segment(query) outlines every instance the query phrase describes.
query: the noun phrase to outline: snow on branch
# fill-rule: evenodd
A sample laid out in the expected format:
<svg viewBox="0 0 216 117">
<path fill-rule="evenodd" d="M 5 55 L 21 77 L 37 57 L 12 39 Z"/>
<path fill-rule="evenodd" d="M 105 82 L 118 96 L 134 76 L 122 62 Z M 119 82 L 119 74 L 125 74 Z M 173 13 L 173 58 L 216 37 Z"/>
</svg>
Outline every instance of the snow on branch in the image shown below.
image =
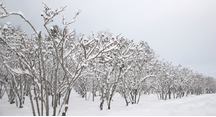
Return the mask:
<svg viewBox="0 0 216 117">
<path fill-rule="evenodd" d="M 22 70 L 18 68 L 17 69 L 13 68 L 11 68 L 5 61 L 4 64 L 8 69 L 14 73 L 19 74 L 25 74 L 29 75 L 33 77 L 33 74 L 32 76 L 28 70 Z"/>
<path fill-rule="evenodd" d="M 125 71 L 119 78 L 122 78 L 128 71 L 129 70 L 133 67 L 131 66 L 129 66 Z"/>
<path fill-rule="evenodd" d="M 155 75 L 149 75 L 145 77 L 140 80 L 139 84 L 147 79 L 151 77 L 155 77 Z"/>
<path fill-rule="evenodd" d="M 17 15 L 21 17 L 23 19 L 29 24 L 36 34 L 38 34 L 36 30 L 32 24 L 30 22 L 23 14 L 21 11 L 15 12 L 8 12 L 4 6 L 3 3 L 0 3 L 0 6 L 1 10 L 4 10 L 2 11 L 0 11 L 0 19 L 6 18 L 7 17 L 11 15 Z"/>
<path fill-rule="evenodd" d="M 44 25 L 48 25 L 49 23 L 53 22 L 53 18 L 57 15 L 58 15 L 62 12 L 64 11 L 67 6 L 62 7 L 55 9 L 57 10 L 52 10 L 51 7 L 50 8 L 47 4 L 43 3 L 41 4 L 44 4 L 44 15 L 42 12 L 41 15 L 44 19 Z M 78 10 L 73 17 L 72 21 L 68 22 L 65 21 L 66 18 L 63 16 L 62 20 L 62 24 L 66 27 L 70 24 L 75 22 L 75 18 L 78 17 L 76 16 L 80 14 L 81 10 Z"/>
<path fill-rule="evenodd" d="M 75 18 L 80 14 L 81 10 L 77 10 L 79 11 L 76 11 L 74 16 L 73 17 L 72 21 L 70 22 L 66 22 L 65 19 L 66 19 L 63 15 L 62 23 L 66 28 L 67 26 L 68 25 L 75 22 Z"/>
<path fill-rule="evenodd" d="M 44 4 L 44 8 L 46 8 L 44 10 L 45 16 L 42 12 L 41 15 L 44 19 L 44 26 L 54 21 L 53 20 L 53 19 L 55 16 L 60 14 L 60 12 L 64 11 L 67 6 L 62 7 L 58 8 L 55 10 L 51 10 L 51 9 L 47 4 L 43 3 L 41 4 Z"/>
</svg>

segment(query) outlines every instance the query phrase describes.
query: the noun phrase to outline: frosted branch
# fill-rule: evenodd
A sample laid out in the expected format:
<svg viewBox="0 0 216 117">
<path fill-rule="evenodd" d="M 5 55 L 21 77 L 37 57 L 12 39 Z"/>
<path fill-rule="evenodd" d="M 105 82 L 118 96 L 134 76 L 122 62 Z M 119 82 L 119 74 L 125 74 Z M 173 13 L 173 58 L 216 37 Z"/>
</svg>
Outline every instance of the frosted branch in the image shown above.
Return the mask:
<svg viewBox="0 0 216 117">
<path fill-rule="evenodd" d="M 55 16 L 60 14 L 60 12 L 64 11 L 67 6 L 62 7 L 58 8 L 55 10 L 51 10 L 51 9 L 47 4 L 43 3 L 41 4 L 44 4 L 44 9 L 45 7 L 44 12 L 46 14 L 41 13 L 41 15 L 44 19 L 44 26 L 54 21 L 53 20 L 53 19 Z"/>
<path fill-rule="evenodd" d="M 23 12 L 18 11 L 20 12 L 8 12 L 4 6 L 2 2 L 0 5 L 1 8 L 4 12 L 1 11 L 0 18 L 1 19 L 8 17 L 11 15 L 17 15 L 21 17 L 23 19 L 29 24 L 36 34 L 38 34 L 36 30 L 32 24 L 31 24 L 29 20 L 28 21 L 26 17 L 25 19 L 25 16 L 21 13 Z"/>
</svg>

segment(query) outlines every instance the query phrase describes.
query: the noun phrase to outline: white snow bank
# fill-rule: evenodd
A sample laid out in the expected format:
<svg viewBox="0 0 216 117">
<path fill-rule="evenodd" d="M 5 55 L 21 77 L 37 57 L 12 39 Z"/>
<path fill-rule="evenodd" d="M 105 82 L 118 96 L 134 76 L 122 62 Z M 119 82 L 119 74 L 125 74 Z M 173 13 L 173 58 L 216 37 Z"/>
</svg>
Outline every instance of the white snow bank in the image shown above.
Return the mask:
<svg viewBox="0 0 216 117">
<path fill-rule="evenodd" d="M 67 115 L 86 116 L 93 116 L 91 115 L 98 116 L 150 116 L 194 116 L 192 115 L 198 116 L 202 115 L 203 116 L 216 115 L 216 94 L 209 94 L 197 96 L 193 96 L 185 97 L 181 99 L 162 100 L 158 100 L 156 95 L 143 95 L 140 100 L 140 104 L 128 105 L 130 106 L 125 106 L 125 102 L 123 98 L 121 97 L 116 93 L 111 104 L 111 110 L 107 110 L 106 101 L 104 104 L 104 110 L 100 111 L 99 106 L 100 102 L 98 98 L 95 102 L 89 101 L 91 100 L 83 102 L 84 99 L 77 98 L 72 101 L 69 106 L 70 110 Z"/>
<path fill-rule="evenodd" d="M 211 115 L 216 116 L 216 94 L 208 94 L 197 96 L 194 95 L 182 98 L 183 99 L 160 100 L 158 100 L 156 95 L 150 94 L 152 95 L 143 95 L 140 100 L 140 104 L 135 104 L 133 105 L 129 104 L 129 106 L 125 106 L 125 102 L 123 98 L 117 93 L 115 95 L 112 102 L 111 103 L 111 110 L 107 110 L 107 104 L 105 101 L 104 106 L 104 110 L 100 111 L 99 109 L 100 99 L 99 97 L 96 97 L 94 102 L 90 100 L 92 100 L 92 95 L 88 96 L 89 100 L 85 100 L 85 98 L 81 98 L 76 92 L 72 91 L 71 98 L 69 105 L 68 104 L 69 109 L 67 113 L 67 116 L 102 116 L 142 116 L 178 116 L 209 116 Z M 28 97 L 26 97 L 26 101 L 24 106 L 25 107 L 21 109 L 17 107 L 13 103 L 12 105 L 7 102 L 7 98 L 6 95 L 1 99 L 0 100 L 0 116 L 12 116 L 17 115 L 15 116 L 27 115 L 32 116 L 31 107 L 29 102 L 30 102 Z M 49 114 L 52 115 L 52 113 Z"/>
</svg>

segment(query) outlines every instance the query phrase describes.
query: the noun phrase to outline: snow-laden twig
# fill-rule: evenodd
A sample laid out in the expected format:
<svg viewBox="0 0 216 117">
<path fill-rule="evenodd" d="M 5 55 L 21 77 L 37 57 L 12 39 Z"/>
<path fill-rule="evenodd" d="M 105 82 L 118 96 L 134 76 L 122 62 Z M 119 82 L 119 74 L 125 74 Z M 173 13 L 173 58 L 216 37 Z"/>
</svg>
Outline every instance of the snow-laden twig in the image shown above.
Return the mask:
<svg viewBox="0 0 216 117">
<path fill-rule="evenodd" d="M 17 69 L 13 68 L 12 68 L 6 63 L 3 64 L 8 68 L 8 69 L 14 73 L 19 74 L 25 74 L 30 76 L 33 77 L 32 73 L 31 75 L 30 72 L 27 70 L 25 70 L 25 71 L 18 68 Z"/>
<path fill-rule="evenodd" d="M 155 75 L 149 75 L 147 76 L 146 76 L 140 80 L 138 84 L 139 84 L 147 79 L 151 77 L 155 77 Z"/>
<path fill-rule="evenodd" d="M 2 2 L 0 5 L 1 9 L 3 9 L 4 12 L 1 12 L 0 17 L 0 19 L 2 19 L 9 16 L 13 15 L 17 15 L 21 17 L 23 19 L 29 24 L 36 34 L 38 34 L 36 30 L 32 24 L 30 22 L 23 14 L 21 11 L 15 12 L 8 12 L 4 6 Z"/>
<path fill-rule="evenodd" d="M 55 10 L 51 10 L 51 9 L 47 4 L 43 3 L 41 4 L 44 4 L 45 8 L 44 10 L 45 16 L 42 12 L 41 15 L 44 19 L 44 26 L 52 22 L 53 22 L 53 18 L 61 12 L 64 11 L 67 6 L 62 7 L 58 8 Z"/>
<path fill-rule="evenodd" d="M 62 24 L 66 27 L 71 24 L 75 22 L 76 17 L 81 13 L 81 10 L 77 10 L 79 11 L 75 12 L 75 16 L 74 14 L 72 21 L 68 22 L 65 21 L 66 18 L 63 16 L 62 20 Z"/>
</svg>

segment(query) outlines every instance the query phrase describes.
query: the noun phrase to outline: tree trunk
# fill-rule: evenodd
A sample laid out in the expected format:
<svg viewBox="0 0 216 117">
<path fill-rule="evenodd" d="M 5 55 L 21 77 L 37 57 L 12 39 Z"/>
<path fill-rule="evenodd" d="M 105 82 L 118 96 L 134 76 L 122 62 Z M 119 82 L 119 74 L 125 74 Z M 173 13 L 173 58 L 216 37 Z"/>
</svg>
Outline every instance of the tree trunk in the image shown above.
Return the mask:
<svg viewBox="0 0 216 117">
<path fill-rule="evenodd" d="M 1 100 L 3 96 L 5 92 L 5 91 L 6 90 L 2 89 L 1 88 L 0 98 Z"/>
<path fill-rule="evenodd" d="M 100 110 L 103 110 L 104 98 L 103 94 L 102 93 L 101 100 L 102 100 L 100 104 Z"/>
<path fill-rule="evenodd" d="M 103 87 L 101 93 L 102 93 L 101 96 L 101 100 L 102 100 L 100 104 L 100 110 L 103 110 L 104 98 L 105 98 L 104 93 Z"/>
<path fill-rule="evenodd" d="M 41 83 L 41 116 L 43 116 L 43 99 L 44 101 L 43 96 L 43 83 Z M 41 80 L 41 82 L 42 82 L 42 81 Z"/>
<path fill-rule="evenodd" d="M 57 84 L 58 86 L 57 81 L 57 75 L 58 67 L 58 63 L 55 64 L 57 64 L 57 68 L 55 70 L 55 75 L 54 88 L 54 99 L 53 112 L 53 116 L 57 116 L 56 115 L 57 101 L 58 101 L 57 98 Z"/>
<path fill-rule="evenodd" d="M 123 92 L 124 97 L 126 104 L 126 106 L 128 106 L 128 102 L 129 103 L 125 94 L 125 92 Z"/>
<path fill-rule="evenodd" d="M 131 96 L 130 100 L 131 98 L 131 104 L 134 104 L 134 97 L 131 91 L 130 93 L 130 98 Z"/>
<path fill-rule="evenodd" d="M 18 98 L 19 100 L 19 108 L 23 108 L 23 104 L 22 106 L 23 102 L 23 91 L 22 87 L 21 76 L 20 78 L 20 94 Z M 24 75 L 24 77 L 25 77 L 25 76 Z"/>
<path fill-rule="evenodd" d="M 138 105 L 141 95 L 141 93 L 139 91 L 138 101 L 137 99 L 137 103 Z"/>
<path fill-rule="evenodd" d="M 45 71 L 46 73 L 45 68 L 44 57 L 43 56 L 41 43 L 42 37 L 41 36 L 41 32 L 40 30 L 38 37 L 39 45 L 40 57 L 41 63 L 43 74 L 43 79 L 42 77 L 43 80 L 41 81 L 44 81 L 45 85 L 45 97 L 46 101 L 45 102 L 46 112 L 46 116 L 49 116 L 49 103 L 48 90 L 46 76 Z M 40 82 L 42 83 L 44 82 Z"/>
<path fill-rule="evenodd" d="M 164 91 L 162 91 L 161 98 L 163 101 L 164 97 Z"/>
<path fill-rule="evenodd" d="M 92 101 L 94 101 L 95 93 L 93 90 L 92 95 Z"/>
<path fill-rule="evenodd" d="M 29 95 L 32 108 L 33 116 L 36 116 L 35 111 L 34 105 L 31 92 L 30 85 L 28 91 L 29 91 Z"/>
<path fill-rule="evenodd" d="M 20 97 L 19 100 L 19 108 L 23 108 L 22 103 L 23 105 L 22 98 L 23 97 Z"/>
<path fill-rule="evenodd" d="M 14 94 L 12 87 L 11 87 L 9 95 L 10 96 L 9 100 L 10 98 L 10 104 L 11 104 L 15 103 L 14 99 L 15 101 Z"/>
<path fill-rule="evenodd" d="M 58 104 L 60 105 L 61 93 L 59 91 L 58 96 Z"/>
<path fill-rule="evenodd" d="M 44 101 L 43 96 L 43 84 L 42 73 L 41 68 L 40 69 L 39 67 L 39 70 L 40 82 L 41 80 L 40 85 L 40 89 L 41 93 L 40 94 L 41 96 L 39 100 L 41 101 L 41 114 L 39 115 L 43 116 L 43 99 Z M 38 63 L 40 67 L 41 67 L 41 61 L 38 62 Z M 41 59 L 39 57 L 38 55 L 38 59 Z M 39 97 L 39 96 L 38 95 L 38 97 Z"/>
<path fill-rule="evenodd" d="M 113 86 L 113 89 L 110 95 L 108 102 L 108 109 L 112 108 L 110 107 L 111 105 L 112 98 L 114 94 L 115 88 L 115 86 Z"/>
<path fill-rule="evenodd" d="M 94 89 L 95 83 L 94 85 L 94 80 L 93 80 L 92 93 L 92 101 L 94 101 L 95 92 Z"/>
<path fill-rule="evenodd" d="M 65 104 L 66 105 L 64 109 L 64 113 L 63 111 L 62 116 L 66 116 L 66 115 L 68 108 L 69 99 L 71 91 L 71 89 L 68 89 L 68 93 Z"/>
<path fill-rule="evenodd" d="M 37 107 L 38 116 L 40 116 L 40 112 L 38 100 L 38 97 L 35 86 L 34 89 L 35 98 Z"/>
<path fill-rule="evenodd" d="M 171 92 L 169 92 L 169 99 L 171 99 Z"/>
<path fill-rule="evenodd" d="M 137 89 L 134 90 L 134 96 L 135 94 L 134 99 L 134 104 L 138 103 L 137 102 L 137 98 L 136 100 L 137 96 Z"/>
</svg>

